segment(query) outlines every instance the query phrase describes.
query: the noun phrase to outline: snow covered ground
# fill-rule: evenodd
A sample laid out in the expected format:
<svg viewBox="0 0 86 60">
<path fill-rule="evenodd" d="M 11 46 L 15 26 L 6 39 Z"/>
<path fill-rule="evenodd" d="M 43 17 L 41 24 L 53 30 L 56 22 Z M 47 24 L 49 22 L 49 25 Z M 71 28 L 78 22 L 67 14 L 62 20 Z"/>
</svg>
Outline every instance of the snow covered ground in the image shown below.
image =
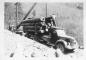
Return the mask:
<svg viewBox="0 0 86 60">
<path fill-rule="evenodd" d="M 85 54 L 86 52 L 83 50 L 78 49 L 80 50 L 78 50 L 74 53 L 67 54 L 63 54 L 60 50 L 55 50 L 52 48 L 50 48 L 44 45 L 32 40 L 27 38 L 23 36 L 21 36 L 17 34 L 11 32 L 7 30 L 5 30 L 4 33 L 4 59 L 2 60 L 53 60 L 51 59 L 55 60 L 59 59 L 57 60 L 65 60 L 63 59 L 68 60 L 77 60 L 75 59 L 82 60 L 86 60 Z"/>
</svg>

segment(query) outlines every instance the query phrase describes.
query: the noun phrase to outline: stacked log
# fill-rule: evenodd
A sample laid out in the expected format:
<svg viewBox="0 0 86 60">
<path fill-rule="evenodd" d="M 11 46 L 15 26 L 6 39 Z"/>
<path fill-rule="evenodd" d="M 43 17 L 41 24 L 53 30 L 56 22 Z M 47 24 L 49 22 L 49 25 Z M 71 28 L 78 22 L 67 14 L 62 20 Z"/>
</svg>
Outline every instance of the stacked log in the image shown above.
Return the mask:
<svg viewBox="0 0 86 60">
<path fill-rule="evenodd" d="M 40 18 L 37 18 L 33 19 L 29 19 L 22 22 L 24 23 L 36 23 L 41 22 L 41 19 Z"/>
<path fill-rule="evenodd" d="M 22 26 L 35 26 L 35 23 L 24 23 L 22 24 L 20 25 Z"/>
<path fill-rule="evenodd" d="M 40 26 L 24 26 L 23 28 L 24 32 L 31 32 L 31 31 L 35 32 L 35 30 L 39 30 L 40 28 Z"/>
<path fill-rule="evenodd" d="M 41 20 L 38 18 L 34 19 L 31 19 L 23 21 L 21 24 L 23 27 L 23 31 L 26 32 L 34 32 L 40 29 L 41 24 Z"/>
</svg>

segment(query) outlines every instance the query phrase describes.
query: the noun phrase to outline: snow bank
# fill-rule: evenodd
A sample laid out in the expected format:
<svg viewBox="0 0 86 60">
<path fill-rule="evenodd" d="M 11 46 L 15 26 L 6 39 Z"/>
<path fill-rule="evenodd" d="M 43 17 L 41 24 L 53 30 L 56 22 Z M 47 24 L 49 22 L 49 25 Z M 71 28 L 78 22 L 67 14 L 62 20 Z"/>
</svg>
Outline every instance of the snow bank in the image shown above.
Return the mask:
<svg viewBox="0 0 86 60">
<path fill-rule="evenodd" d="M 24 55 L 26 57 L 44 57 L 42 56 L 49 57 L 55 57 L 55 53 L 54 55 L 55 50 L 52 48 L 50 48 L 44 45 L 32 40 L 27 38 L 23 36 L 21 36 L 17 34 L 13 33 L 9 31 L 5 30 L 4 33 L 4 38 L 5 36 L 4 40 L 5 44 L 4 43 L 5 50 L 5 54 L 10 56 L 11 53 L 14 53 L 14 56 L 16 52 L 16 54 L 21 53 L 23 54 L 21 55 Z"/>
<path fill-rule="evenodd" d="M 55 60 L 59 59 L 57 60 L 65 60 L 63 59 L 70 60 L 77 60 L 75 59 L 81 60 L 83 57 L 83 60 L 85 60 L 85 56 L 78 52 L 77 53 L 73 53 L 68 55 L 64 55 L 58 48 L 56 52 L 53 48 L 50 48 L 44 45 L 32 40 L 27 38 L 23 36 L 21 36 L 17 34 L 11 32 L 7 30 L 5 30 L 4 33 L 4 42 L 5 54 L 4 52 L 5 57 L 4 60 L 35 60 L 33 59 L 38 60 L 51 60 L 51 59 Z M 80 54 L 82 55 L 79 55 Z"/>
</svg>

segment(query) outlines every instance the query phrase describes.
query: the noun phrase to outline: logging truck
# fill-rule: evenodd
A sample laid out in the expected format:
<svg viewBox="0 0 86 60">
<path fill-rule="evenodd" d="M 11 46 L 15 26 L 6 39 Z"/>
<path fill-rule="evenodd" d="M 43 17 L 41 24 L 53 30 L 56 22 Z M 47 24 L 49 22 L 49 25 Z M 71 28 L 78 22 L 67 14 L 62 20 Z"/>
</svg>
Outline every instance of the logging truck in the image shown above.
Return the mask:
<svg viewBox="0 0 86 60">
<path fill-rule="evenodd" d="M 23 21 L 17 26 L 17 30 L 20 26 L 23 26 L 23 33 L 25 33 L 25 37 L 27 37 L 33 39 L 37 41 L 39 41 L 45 44 L 47 44 L 51 46 L 56 49 L 60 49 L 63 53 L 64 52 L 68 50 L 71 50 L 72 51 L 76 49 L 77 47 L 77 43 L 75 39 L 75 38 L 72 37 L 67 35 L 63 29 L 58 27 L 57 28 L 54 20 L 53 17 L 44 17 L 42 18 L 37 18 L 33 19 L 33 18 Z"/>
<path fill-rule="evenodd" d="M 27 37 L 37 41 L 39 41 L 50 46 L 51 46 L 56 49 L 60 49 L 63 53 L 64 52 L 68 50 L 70 50 L 74 51 L 78 46 L 77 42 L 74 37 L 69 36 L 65 33 L 64 29 L 60 28 L 56 26 L 55 17 L 55 15 L 52 15 L 48 17 L 34 18 L 30 18 L 26 19 L 27 16 L 28 15 L 36 4 L 34 4 L 31 9 L 28 13 L 27 15 L 26 13 L 26 16 L 25 16 L 23 21 L 16 27 L 16 31 L 17 29 L 16 33 L 21 33 L 22 36 L 22 33 L 25 33 L 25 37 Z M 18 29 L 22 26 L 23 29 L 22 32 L 19 32 Z"/>
</svg>

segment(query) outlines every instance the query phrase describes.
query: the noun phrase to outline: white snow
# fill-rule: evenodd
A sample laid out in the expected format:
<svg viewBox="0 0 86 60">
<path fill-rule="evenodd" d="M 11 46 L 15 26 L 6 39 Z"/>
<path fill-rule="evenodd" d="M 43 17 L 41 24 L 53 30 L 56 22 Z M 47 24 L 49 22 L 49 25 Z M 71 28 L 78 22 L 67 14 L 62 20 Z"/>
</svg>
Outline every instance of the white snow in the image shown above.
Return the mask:
<svg viewBox="0 0 86 60">
<path fill-rule="evenodd" d="M 69 54 L 65 55 L 58 49 L 57 50 L 57 51 L 52 48 L 50 48 L 44 45 L 32 40 L 27 38 L 23 36 L 21 36 L 17 34 L 11 32 L 7 30 L 5 30 L 4 33 L 4 50 L 5 48 L 4 54 L 4 58 L 5 56 L 4 60 L 53 60 L 51 59 L 55 60 L 59 59 L 57 60 L 65 60 L 63 59 L 68 60 L 77 60 L 75 59 L 82 60 L 86 60 L 85 57 L 86 56 L 82 53 L 84 53 L 83 50 L 78 51 L 80 50 L 78 50 L 74 53 Z M 58 57 L 56 57 L 55 53 L 56 53 Z M 13 53 L 13 57 L 12 55 Z"/>
</svg>

